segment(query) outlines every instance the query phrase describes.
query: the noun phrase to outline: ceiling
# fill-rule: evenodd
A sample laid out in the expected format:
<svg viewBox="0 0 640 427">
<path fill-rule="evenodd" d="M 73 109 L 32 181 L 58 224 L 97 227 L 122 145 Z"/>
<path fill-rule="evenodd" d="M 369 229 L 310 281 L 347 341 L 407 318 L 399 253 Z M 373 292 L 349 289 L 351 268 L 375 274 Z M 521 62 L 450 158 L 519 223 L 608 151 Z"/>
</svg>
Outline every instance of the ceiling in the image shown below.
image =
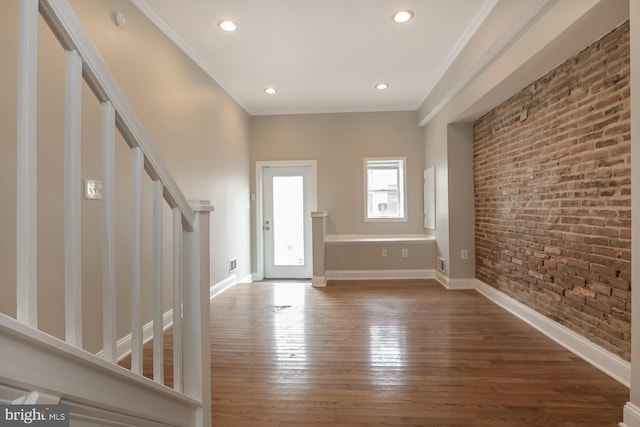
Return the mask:
<svg viewBox="0 0 640 427">
<path fill-rule="evenodd" d="M 132 0 L 132 2 L 252 115 L 411 110 L 417 110 L 430 92 L 494 6 L 495 0 L 183 0 Z M 416 15 L 407 24 L 397 24 L 391 18 L 393 13 L 401 9 L 412 9 Z M 236 21 L 238 29 L 232 33 L 222 31 L 216 25 L 222 18 Z M 389 83 L 389 89 L 377 90 L 374 86 L 381 82 Z M 267 95 L 263 90 L 268 87 L 277 88 L 277 94 Z"/>
</svg>

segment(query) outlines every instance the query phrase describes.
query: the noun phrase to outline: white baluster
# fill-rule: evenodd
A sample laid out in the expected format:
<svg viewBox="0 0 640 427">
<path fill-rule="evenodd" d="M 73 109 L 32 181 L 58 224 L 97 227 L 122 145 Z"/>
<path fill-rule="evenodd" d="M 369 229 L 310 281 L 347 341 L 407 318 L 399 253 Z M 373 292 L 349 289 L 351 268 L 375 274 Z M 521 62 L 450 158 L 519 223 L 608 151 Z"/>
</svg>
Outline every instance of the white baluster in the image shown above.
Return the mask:
<svg viewBox="0 0 640 427">
<path fill-rule="evenodd" d="M 131 369 L 136 374 L 142 375 L 143 371 L 143 339 L 142 332 L 143 328 L 141 314 L 141 305 L 142 273 L 141 269 L 142 263 L 142 243 L 143 221 L 143 211 L 142 207 L 143 197 L 143 186 L 144 156 L 142 150 L 138 147 L 132 149 L 133 165 L 133 208 L 132 271 L 131 296 L 132 340 Z"/>
<path fill-rule="evenodd" d="M 209 334 L 210 310 L 210 255 L 209 241 L 210 219 L 209 212 L 214 208 L 207 202 L 199 202 L 198 206 L 193 206 L 195 214 L 195 231 L 185 233 L 184 244 L 184 339 L 183 345 L 184 357 L 184 392 L 203 403 L 196 413 L 196 425 L 211 425 L 210 390 L 209 382 L 210 374 L 210 338 Z"/>
<path fill-rule="evenodd" d="M 182 215 L 179 208 L 172 208 L 173 230 L 173 267 L 172 271 L 173 275 L 172 279 L 173 293 L 173 367 L 174 389 L 182 393 L 183 387 L 182 336 L 182 229 Z"/>
<path fill-rule="evenodd" d="M 115 364 L 117 360 L 117 329 L 116 284 L 116 232 L 115 209 L 115 176 L 116 172 L 115 153 L 115 111 L 113 105 L 108 101 L 102 103 L 102 158 L 103 180 L 103 260 L 102 264 L 103 280 L 103 337 L 104 359 Z"/>
<path fill-rule="evenodd" d="M 163 236 L 162 229 L 163 188 L 162 181 L 154 181 L 153 184 L 153 313 L 153 380 L 164 385 L 163 331 L 163 290 L 162 269 L 163 265 L 162 260 Z"/>
<path fill-rule="evenodd" d="M 82 221 L 81 212 L 82 191 L 81 164 L 82 91 L 82 60 L 76 50 L 66 52 L 65 115 L 65 170 L 64 174 L 65 228 L 65 338 L 67 342 L 82 349 L 82 253 L 81 230 Z"/>
<path fill-rule="evenodd" d="M 20 0 L 19 5 L 19 35 L 18 80 L 17 137 L 17 283 L 17 320 L 34 328 L 37 327 L 37 132 L 37 87 L 38 33 L 38 0 Z"/>
</svg>

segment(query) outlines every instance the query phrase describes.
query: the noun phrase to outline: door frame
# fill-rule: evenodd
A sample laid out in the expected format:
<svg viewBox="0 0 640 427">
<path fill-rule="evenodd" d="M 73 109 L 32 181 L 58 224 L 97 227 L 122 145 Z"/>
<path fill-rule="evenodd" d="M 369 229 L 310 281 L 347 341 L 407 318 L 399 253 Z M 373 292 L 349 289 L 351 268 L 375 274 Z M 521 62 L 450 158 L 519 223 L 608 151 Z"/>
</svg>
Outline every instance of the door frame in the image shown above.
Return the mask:
<svg viewBox="0 0 640 427">
<path fill-rule="evenodd" d="M 280 161 L 256 161 L 256 169 L 255 173 L 256 179 L 256 200 L 255 207 L 256 211 L 255 220 L 256 252 L 256 270 L 254 280 L 264 280 L 264 241 L 262 229 L 263 219 L 264 214 L 263 209 L 263 197 L 264 169 L 268 167 L 311 167 L 311 177 L 312 181 L 310 187 L 311 194 L 310 196 L 311 204 L 310 208 L 311 212 L 317 211 L 317 181 L 317 160 L 284 160 Z M 312 267 L 313 272 L 313 254 L 310 254 Z"/>
</svg>

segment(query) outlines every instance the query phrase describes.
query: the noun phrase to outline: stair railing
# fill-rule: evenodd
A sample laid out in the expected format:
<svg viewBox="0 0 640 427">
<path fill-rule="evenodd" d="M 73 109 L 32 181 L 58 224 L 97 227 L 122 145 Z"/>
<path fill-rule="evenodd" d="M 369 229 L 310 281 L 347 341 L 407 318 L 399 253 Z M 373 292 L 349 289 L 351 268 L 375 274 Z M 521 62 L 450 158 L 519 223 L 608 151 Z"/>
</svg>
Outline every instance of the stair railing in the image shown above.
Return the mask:
<svg viewBox="0 0 640 427">
<path fill-rule="evenodd" d="M 118 130 L 131 149 L 132 168 L 133 213 L 131 300 L 131 371 L 142 381 L 149 381 L 143 378 L 143 320 L 140 313 L 142 291 L 143 181 L 145 172 L 153 183 L 153 381 L 164 384 L 163 378 L 162 219 L 163 199 L 171 209 L 173 249 L 172 258 L 173 312 L 173 388 L 198 402 L 194 419 L 197 426 L 210 425 L 210 378 L 208 322 L 209 318 L 209 213 L 213 208 L 206 202 L 190 205 L 160 159 L 150 142 L 147 134 L 67 0 L 19 0 L 19 14 L 17 192 L 17 322 L 34 330 L 38 330 L 37 315 L 37 116 L 38 15 L 42 16 L 66 52 L 65 105 L 65 222 L 65 340 L 67 345 L 82 349 L 81 216 L 82 181 L 81 176 L 81 100 L 83 78 L 101 104 L 102 114 L 103 232 L 103 360 L 111 364 L 117 364 L 116 299 L 116 274 L 115 137 Z"/>
</svg>

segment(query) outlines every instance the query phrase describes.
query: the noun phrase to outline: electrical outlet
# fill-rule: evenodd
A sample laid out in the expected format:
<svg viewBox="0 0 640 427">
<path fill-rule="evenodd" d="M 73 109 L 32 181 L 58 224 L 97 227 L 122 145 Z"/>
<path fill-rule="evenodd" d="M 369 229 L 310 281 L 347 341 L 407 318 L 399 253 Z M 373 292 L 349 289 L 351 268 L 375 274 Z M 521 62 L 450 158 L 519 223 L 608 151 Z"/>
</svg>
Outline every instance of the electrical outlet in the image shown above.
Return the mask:
<svg viewBox="0 0 640 427">
<path fill-rule="evenodd" d="M 229 271 L 230 273 L 235 271 L 237 268 L 237 260 L 236 258 L 232 258 L 229 263 Z"/>
<path fill-rule="evenodd" d="M 468 258 L 468 250 L 466 249 L 462 249 L 460 253 L 461 259 L 462 260 L 467 260 Z"/>
<path fill-rule="evenodd" d="M 403 248 L 401 253 L 403 258 L 409 257 L 408 256 L 408 250 L 407 248 Z"/>
<path fill-rule="evenodd" d="M 381 255 L 382 257 L 386 257 L 387 255 L 387 249 L 385 248 L 384 247 L 381 251 Z"/>
<path fill-rule="evenodd" d="M 527 119 L 528 115 L 528 111 L 527 109 L 523 109 L 520 113 L 519 117 L 519 121 L 521 122 Z"/>
</svg>

